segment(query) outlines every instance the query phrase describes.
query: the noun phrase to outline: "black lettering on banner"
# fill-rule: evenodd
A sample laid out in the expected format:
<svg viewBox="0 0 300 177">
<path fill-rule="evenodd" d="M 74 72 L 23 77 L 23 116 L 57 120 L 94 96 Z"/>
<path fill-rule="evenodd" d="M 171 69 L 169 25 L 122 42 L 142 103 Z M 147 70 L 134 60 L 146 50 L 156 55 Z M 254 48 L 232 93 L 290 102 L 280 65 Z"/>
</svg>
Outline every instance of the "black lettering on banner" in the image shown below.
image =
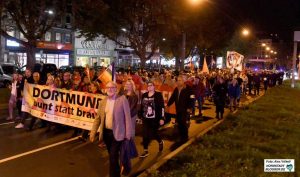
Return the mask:
<svg viewBox="0 0 300 177">
<path fill-rule="evenodd" d="M 52 93 L 51 101 L 52 100 L 58 101 L 59 92 L 54 90 Z"/>
<path fill-rule="evenodd" d="M 50 99 L 55 103 L 56 102 L 61 102 L 75 105 L 98 109 L 100 102 L 102 99 L 97 97 L 93 95 L 89 95 L 75 94 L 71 92 L 65 92 L 54 90 L 53 90 L 46 88 L 42 89 L 37 87 L 33 87 L 33 97 L 37 97 L 41 98 L 45 100 Z M 54 109 L 60 111 L 61 108 L 57 107 L 54 107 Z M 85 114 L 88 115 L 88 114 L 84 112 L 81 114 Z M 41 108 L 40 104 L 39 106 L 38 104 L 37 106 Z"/>
<path fill-rule="evenodd" d="M 87 98 L 86 102 L 85 107 L 89 107 L 90 106 L 92 108 L 94 108 L 96 100 L 95 96 L 92 101 L 92 98 L 91 97 L 87 97 Z"/>
<path fill-rule="evenodd" d="M 47 89 L 44 89 L 43 91 L 42 89 L 41 96 L 43 99 L 49 99 L 51 95 L 51 91 Z"/>
<path fill-rule="evenodd" d="M 80 95 L 77 95 L 77 103 L 78 105 L 83 106 L 85 102 L 85 98 L 86 96 L 82 96 L 82 99 L 80 100 Z M 80 102 L 81 101 L 81 102 Z"/>
<path fill-rule="evenodd" d="M 61 102 L 64 102 L 64 95 L 67 94 L 63 92 L 59 92 L 61 95 Z"/>
<path fill-rule="evenodd" d="M 40 89 L 35 87 L 33 87 L 33 97 L 39 97 L 40 93 Z"/>
<path fill-rule="evenodd" d="M 66 96 L 66 102 L 68 103 L 75 104 L 76 96 L 77 95 L 73 94 L 67 93 Z"/>
</svg>

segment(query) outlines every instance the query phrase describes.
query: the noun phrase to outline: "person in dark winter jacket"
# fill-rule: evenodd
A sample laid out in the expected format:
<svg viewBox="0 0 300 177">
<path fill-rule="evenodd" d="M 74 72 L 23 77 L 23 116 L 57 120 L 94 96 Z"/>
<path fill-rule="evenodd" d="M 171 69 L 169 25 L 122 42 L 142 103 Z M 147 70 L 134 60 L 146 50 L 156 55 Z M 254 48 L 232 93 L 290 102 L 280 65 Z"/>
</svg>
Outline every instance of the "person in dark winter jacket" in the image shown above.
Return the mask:
<svg viewBox="0 0 300 177">
<path fill-rule="evenodd" d="M 227 93 L 227 85 L 225 83 L 223 78 L 219 76 L 218 76 L 216 84 L 213 87 L 214 97 L 214 102 L 216 106 L 216 118 L 218 119 L 223 118 L 225 104 Z"/>
<path fill-rule="evenodd" d="M 257 73 L 256 73 L 253 78 L 254 85 L 255 91 L 255 95 L 259 95 L 260 84 L 261 80 L 260 75 Z"/>
<path fill-rule="evenodd" d="M 237 80 L 235 79 L 233 79 L 229 85 L 228 88 L 228 94 L 230 101 L 230 111 L 235 110 L 237 106 L 237 100 L 240 96 L 240 87 Z"/>
<path fill-rule="evenodd" d="M 179 75 L 177 79 L 177 86 L 173 92 L 168 102 L 167 106 L 168 106 L 172 105 L 175 101 L 176 113 L 176 121 L 178 125 L 178 130 L 180 138 L 180 143 L 186 142 L 188 139 L 189 116 L 190 112 L 191 114 L 192 102 L 192 89 L 186 85 L 184 84 L 184 80 L 183 76 Z"/>
</svg>

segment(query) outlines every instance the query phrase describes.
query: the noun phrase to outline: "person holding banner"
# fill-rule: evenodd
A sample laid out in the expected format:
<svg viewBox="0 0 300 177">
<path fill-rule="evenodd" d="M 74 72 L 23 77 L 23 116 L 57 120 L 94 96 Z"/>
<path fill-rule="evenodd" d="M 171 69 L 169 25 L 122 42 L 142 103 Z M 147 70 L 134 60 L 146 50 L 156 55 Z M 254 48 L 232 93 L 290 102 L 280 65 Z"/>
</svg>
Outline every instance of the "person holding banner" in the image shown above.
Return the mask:
<svg viewBox="0 0 300 177">
<path fill-rule="evenodd" d="M 63 75 L 63 82 L 61 84 L 60 88 L 68 90 L 70 90 L 72 86 L 71 76 L 70 72 L 64 72 Z"/>
<path fill-rule="evenodd" d="M 125 140 L 129 140 L 133 137 L 132 132 L 132 123 L 131 119 L 129 103 L 125 96 L 121 96 L 117 95 L 117 84 L 111 81 L 106 84 L 107 97 L 101 100 L 98 110 L 97 115 L 94 121 L 93 126 L 90 133 L 90 141 L 94 142 L 96 134 L 99 128 L 99 138 L 100 142 L 104 141 L 106 145 L 109 155 L 109 161 L 110 165 L 109 170 L 110 177 L 119 177 L 121 172 L 120 168 L 119 157 L 120 152 L 122 143 Z"/>
<path fill-rule="evenodd" d="M 164 143 L 160 136 L 158 131 L 159 125 L 163 125 L 164 123 L 163 116 L 164 118 L 164 101 L 161 92 L 156 92 L 155 89 L 154 82 L 149 81 L 147 84 L 148 88 L 147 87 L 148 92 L 147 92 L 142 95 L 141 102 L 141 108 L 140 113 L 142 118 L 143 126 L 143 141 L 144 153 L 139 156 L 142 158 L 146 157 L 149 155 L 148 148 L 150 142 L 152 138 L 156 139 L 156 140 L 159 144 L 159 151 L 161 152 L 163 149 L 163 143 Z"/>
<path fill-rule="evenodd" d="M 189 116 L 190 115 L 192 110 L 193 97 L 193 93 L 191 88 L 186 85 L 185 84 L 183 75 L 179 75 L 177 78 L 177 86 L 173 92 L 169 100 L 167 105 L 168 107 L 175 103 L 176 111 L 176 122 L 178 125 L 178 130 L 180 138 L 179 143 L 183 143 L 187 141 L 188 139 Z"/>
<path fill-rule="evenodd" d="M 21 90 L 21 94 L 23 97 L 23 93 L 24 87 L 26 83 L 31 83 L 29 84 L 33 83 L 32 71 L 30 69 L 26 69 L 25 72 L 25 77 L 23 77 L 23 79 L 20 84 L 19 89 Z M 24 128 L 24 124 L 25 120 L 29 117 L 29 113 L 25 112 L 22 111 L 21 114 L 21 121 L 14 127 L 17 129 Z"/>
<path fill-rule="evenodd" d="M 33 82 L 34 80 L 33 84 L 43 85 L 43 81 L 41 81 L 40 76 L 41 75 L 37 72 L 34 72 L 33 75 Z M 28 127 L 28 130 L 31 131 L 32 131 L 34 125 L 37 119 L 37 117 L 32 116 L 32 118 Z M 46 122 L 45 120 L 41 120 L 41 127 L 46 127 Z"/>
</svg>

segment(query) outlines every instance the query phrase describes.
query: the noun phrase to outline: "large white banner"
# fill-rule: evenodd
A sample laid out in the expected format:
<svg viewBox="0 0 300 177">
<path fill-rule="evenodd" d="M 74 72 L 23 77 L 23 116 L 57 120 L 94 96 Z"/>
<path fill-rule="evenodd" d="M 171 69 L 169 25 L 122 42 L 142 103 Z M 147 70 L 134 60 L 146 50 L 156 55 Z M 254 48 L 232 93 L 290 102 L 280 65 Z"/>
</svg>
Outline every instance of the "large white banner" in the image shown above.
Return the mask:
<svg viewBox="0 0 300 177">
<path fill-rule="evenodd" d="M 83 129 L 89 130 L 92 128 L 93 122 L 96 116 L 100 101 L 105 97 L 104 95 L 94 94 L 82 92 L 72 91 L 61 89 L 54 88 L 46 86 L 31 84 L 26 83 L 24 89 L 24 97 L 22 105 L 22 111 L 30 113 L 33 116 L 48 121 L 76 127 Z"/>
<path fill-rule="evenodd" d="M 243 69 L 243 64 L 244 56 L 234 51 L 227 51 L 226 65 L 227 67 L 228 68 L 232 70 L 237 69 L 235 70 L 242 71 Z"/>
</svg>

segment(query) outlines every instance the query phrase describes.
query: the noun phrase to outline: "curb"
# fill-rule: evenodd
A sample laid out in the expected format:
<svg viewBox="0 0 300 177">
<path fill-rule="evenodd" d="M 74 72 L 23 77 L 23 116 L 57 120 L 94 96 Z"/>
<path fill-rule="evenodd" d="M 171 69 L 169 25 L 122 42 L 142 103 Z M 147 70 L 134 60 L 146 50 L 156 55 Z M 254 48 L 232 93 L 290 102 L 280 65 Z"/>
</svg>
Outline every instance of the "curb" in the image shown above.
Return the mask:
<svg viewBox="0 0 300 177">
<path fill-rule="evenodd" d="M 160 160 L 154 164 L 149 168 L 140 174 L 139 177 L 146 177 L 159 168 L 165 163 L 172 158 L 178 154 L 195 141 L 214 128 L 220 124 L 225 120 L 228 115 L 222 119 L 217 121 L 212 125 L 203 130 L 197 135 L 194 137 L 190 139 L 184 144 L 179 147 L 165 156 Z M 250 101 L 245 102 L 241 107 L 241 108 L 254 102 L 263 96 L 266 93 L 264 93 L 254 98 Z M 235 111 L 228 114 L 235 114 L 239 111 L 237 110 Z"/>
<path fill-rule="evenodd" d="M 0 104 L 0 110 L 4 110 L 8 109 L 8 104 Z"/>
</svg>

